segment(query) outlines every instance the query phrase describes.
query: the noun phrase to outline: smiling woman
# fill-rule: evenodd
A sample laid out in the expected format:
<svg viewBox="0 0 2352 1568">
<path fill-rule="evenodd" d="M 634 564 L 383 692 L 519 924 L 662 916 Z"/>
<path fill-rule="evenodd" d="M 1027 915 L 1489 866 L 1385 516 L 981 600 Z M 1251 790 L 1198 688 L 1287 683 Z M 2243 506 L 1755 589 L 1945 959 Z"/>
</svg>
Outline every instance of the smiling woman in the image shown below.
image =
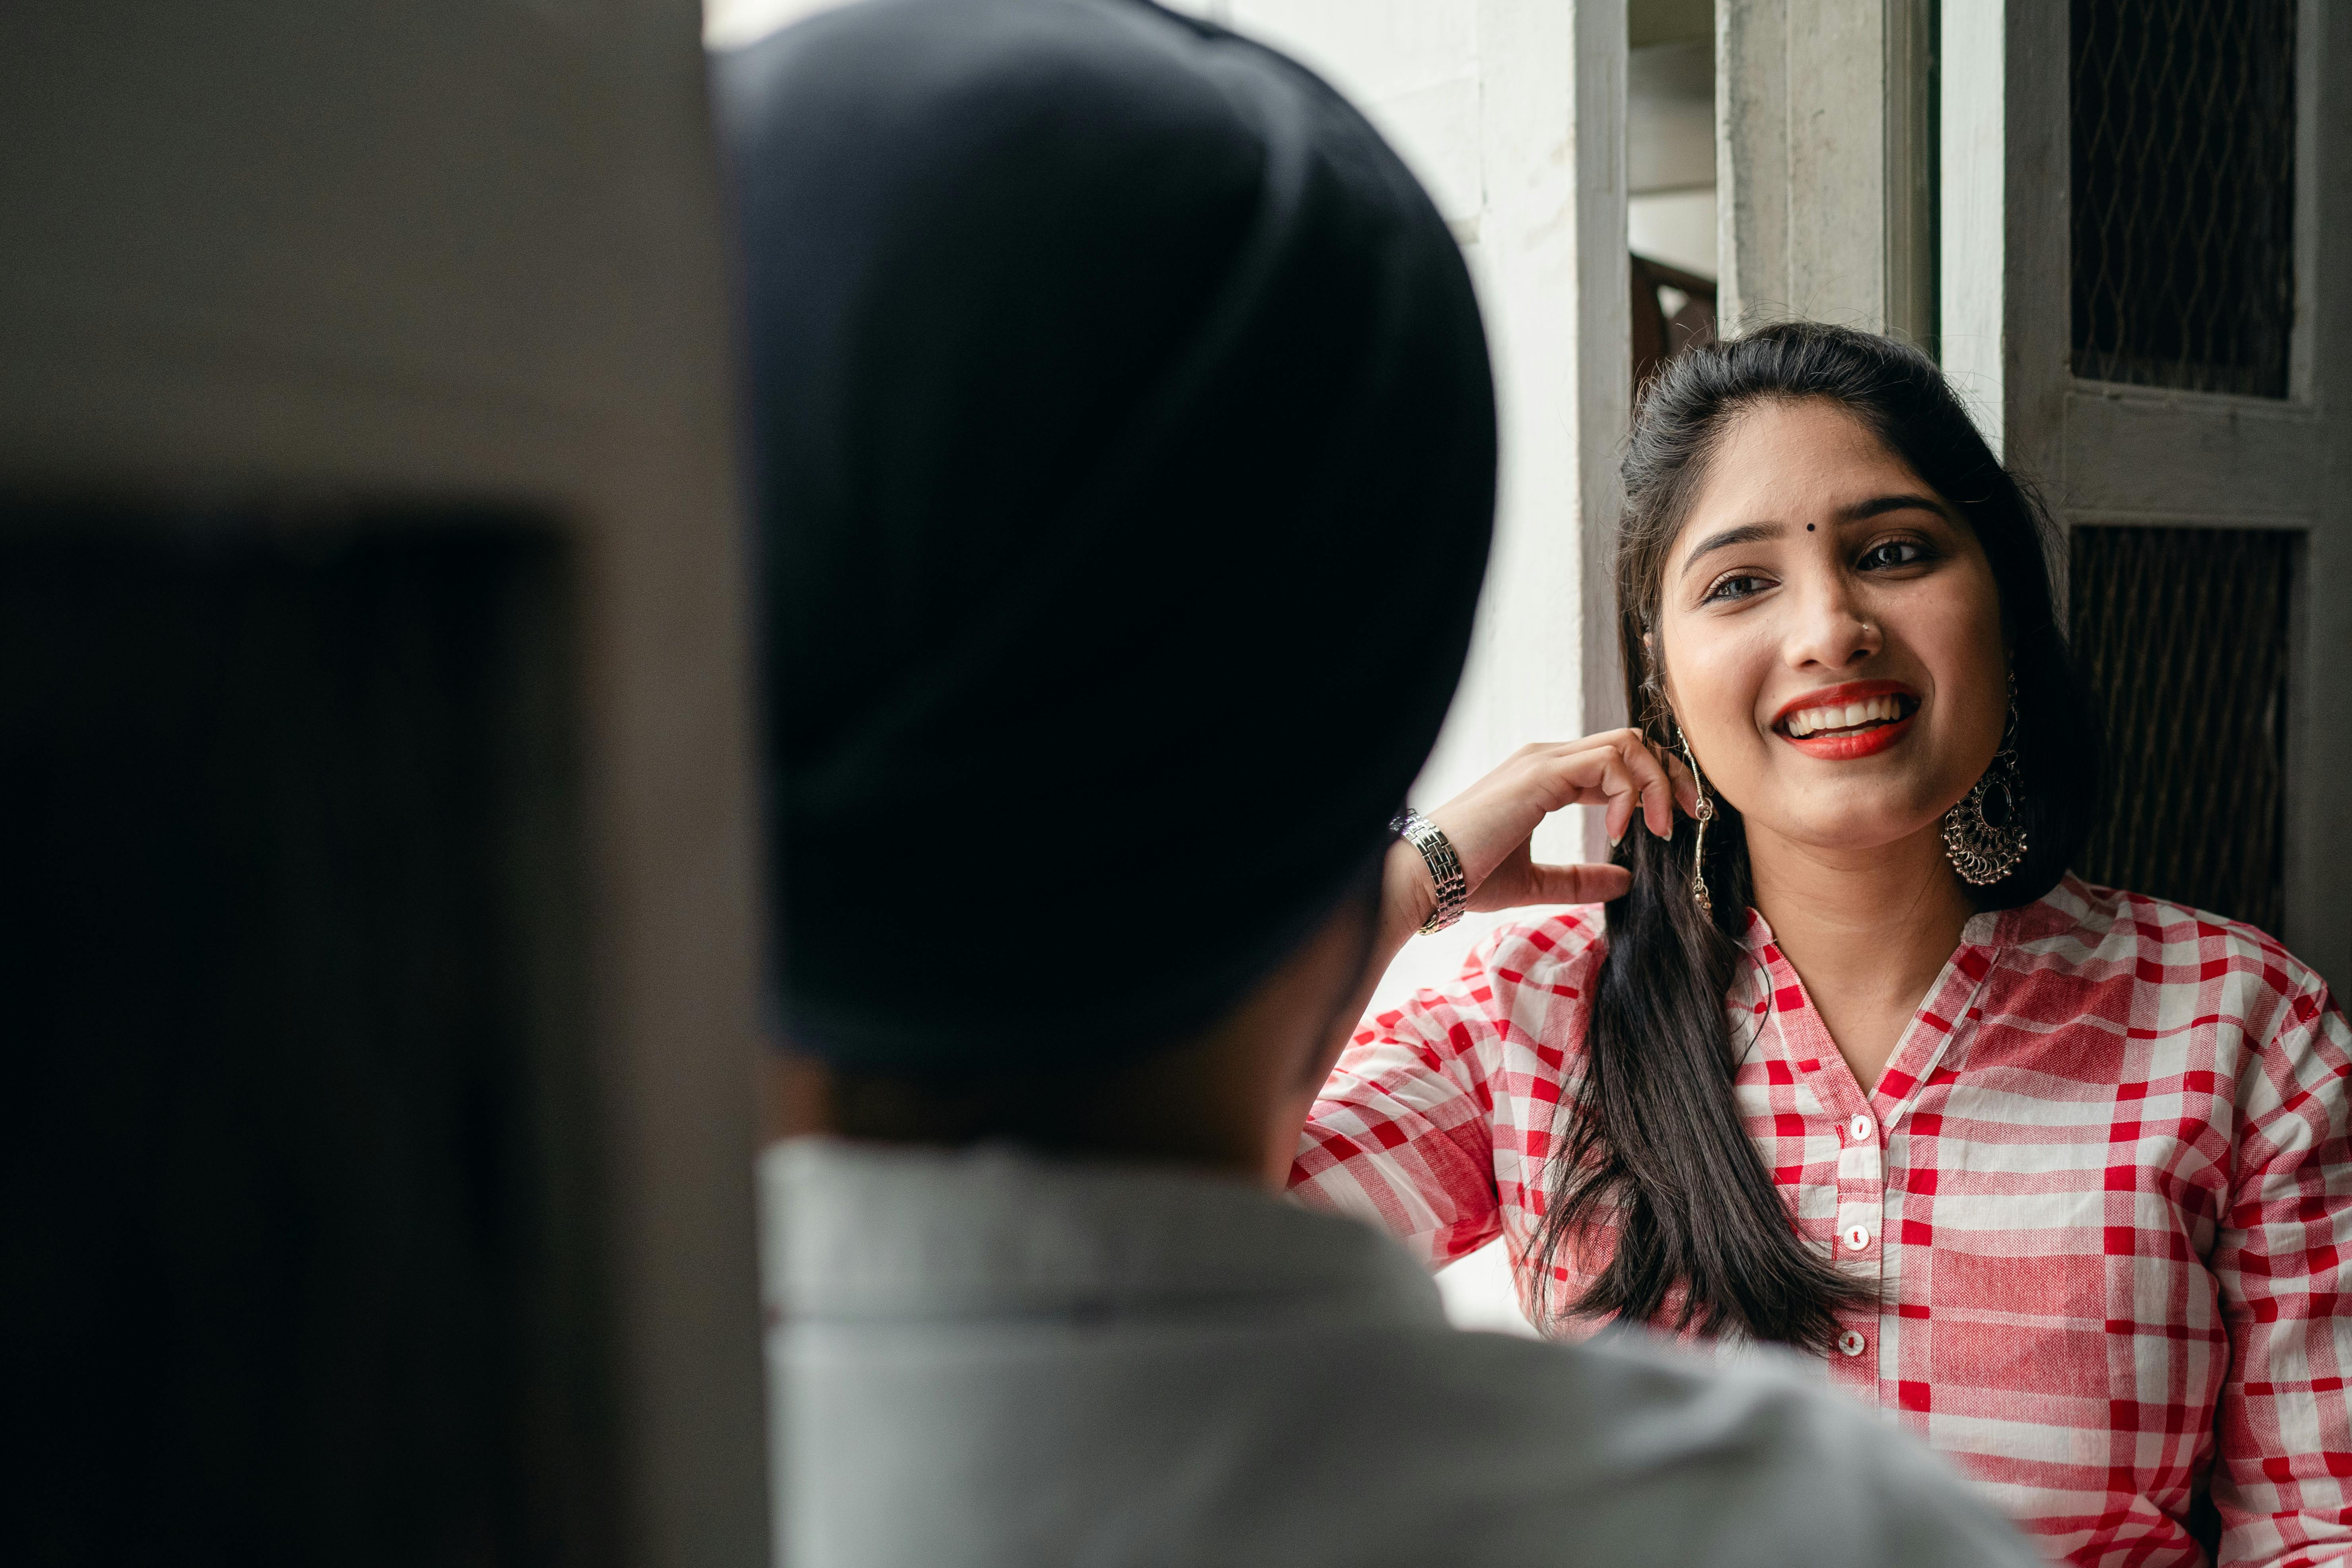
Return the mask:
<svg viewBox="0 0 2352 1568">
<path fill-rule="evenodd" d="M 1568 871 L 1529 861 L 1532 824 L 1570 803 L 1605 805 L 1622 889 L 1609 903 L 1497 931 L 1451 984 L 1365 1020 L 1308 1116 L 1292 1182 L 1306 1201 L 1376 1216 L 1438 1265 L 1503 1238 L 1531 1318 L 1557 1335 L 1622 1323 L 1813 1351 L 1832 1381 L 1917 1427 L 2072 1563 L 2264 1562 L 2352 1544 L 2352 1431 L 2340 1394 L 2352 1333 L 2335 1309 L 2352 1222 L 2351 1035 L 2322 981 L 2258 930 L 2069 875 L 2096 815 L 2095 729 L 2053 611 L 2046 521 L 2031 496 L 1994 458 L 1933 363 L 1907 347 L 1844 330 L 1795 322 L 1679 357 L 1647 390 L 1629 445 L 1615 575 L 1631 730 L 1526 751 L 1431 817 L 1481 909 L 1557 897 Z M 1393 942 L 1436 905 L 1419 848 L 1399 844 L 1386 867 Z"/>
<path fill-rule="evenodd" d="M 1647 698 L 1681 716 L 1717 779 L 1732 796 L 1770 805 L 1761 828 L 1832 852 L 1902 839 L 1952 805 L 1990 766 L 2004 726 L 2006 661 L 2000 598 L 1979 536 L 1843 403 L 1817 398 L 1771 403 L 1730 416 L 1684 532 L 1703 536 L 1664 561 L 1643 653 L 1659 676 Z M 1934 871 L 1932 835 L 1917 838 L 1913 853 Z M 1673 671 L 1690 671 L 1677 695 Z M 1771 518 L 1719 529 L 1726 520 Z"/>
</svg>

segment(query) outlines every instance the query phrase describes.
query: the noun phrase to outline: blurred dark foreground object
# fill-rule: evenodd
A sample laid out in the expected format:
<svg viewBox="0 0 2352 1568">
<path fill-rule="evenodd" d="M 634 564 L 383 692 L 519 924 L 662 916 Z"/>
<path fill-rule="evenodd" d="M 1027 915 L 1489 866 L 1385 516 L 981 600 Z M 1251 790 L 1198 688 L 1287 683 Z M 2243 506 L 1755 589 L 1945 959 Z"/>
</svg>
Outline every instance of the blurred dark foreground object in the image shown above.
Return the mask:
<svg viewBox="0 0 2352 1568">
<path fill-rule="evenodd" d="M 727 290 L 697 9 L 690 0 L 402 1 L 89 6 L 23 0 L 0 26 L 0 1561 L 18 1565 L 754 1564 L 768 1552 L 751 1178 L 756 974 Z"/>
<path fill-rule="evenodd" d="M 786 1030 L 795 1049 L 858 1072 L 973 1081 L 1113 1069 L 1202 1029 L 1293 952 L 1393 841 L 1386 826 L 1426 758 L 1458 680 L 1492 533 L 1496 444 L 1491 374 L 1467 268 L 1434 206 L 1366 121 L 1328 87 L 1280 55 L 1147 5 L 1080 0 L 885 0 L 818 16 L 726 58 L 718 77 L 742 218 L 759 527 L 775 956 Z M 1114 917 L 1108 940 L 1070 943 L 1038 1005 L 1003 1004 L 1041 952 L 1032 910 L 1094 900 Z"/>
<path fill-rule="evenodd" d="M 578 910 L 578 785 L 561 550 L 551 533 L 488 519 L 386 515 L 341 536 L 289 542 L 215 518 L 202 531 L 142 531 L 134 513 L 14 506 L 0 549 L 0 1002 L 7 1089 L 0 1098 L 0 1353 L 9 1427 L 26 1440 L 0 1478 L 18 1562 L 609 1561 L 595 1540 L 533 1539 L 551 1525 L 604 1523 L 612 1403 L 583 1293 L 596 1289 L 576 1201 L 591 1132 L 581 1094 L 579 933 L 550 931 L 543 911 Z"/>
</svg>

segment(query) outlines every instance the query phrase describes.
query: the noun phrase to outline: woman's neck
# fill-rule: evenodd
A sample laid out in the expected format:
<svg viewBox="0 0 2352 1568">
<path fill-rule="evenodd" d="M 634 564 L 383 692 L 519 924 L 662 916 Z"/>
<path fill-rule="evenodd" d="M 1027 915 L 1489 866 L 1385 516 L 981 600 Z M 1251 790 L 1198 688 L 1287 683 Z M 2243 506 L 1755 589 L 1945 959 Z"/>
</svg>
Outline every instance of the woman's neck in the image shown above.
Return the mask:
<svg viewBox="0 0 2352 1568">
<path fill-rule="evenodd" d="M 1920 1003 L 1956 948 L 1973 909 L 1946 855 L 1934 824 L 1908 838 L 1865 851 L 1827 851 L 1750 829 L 1748 841 L 1755 902 L 1860 1085 L 1874 1088 Z"/>
</svg>

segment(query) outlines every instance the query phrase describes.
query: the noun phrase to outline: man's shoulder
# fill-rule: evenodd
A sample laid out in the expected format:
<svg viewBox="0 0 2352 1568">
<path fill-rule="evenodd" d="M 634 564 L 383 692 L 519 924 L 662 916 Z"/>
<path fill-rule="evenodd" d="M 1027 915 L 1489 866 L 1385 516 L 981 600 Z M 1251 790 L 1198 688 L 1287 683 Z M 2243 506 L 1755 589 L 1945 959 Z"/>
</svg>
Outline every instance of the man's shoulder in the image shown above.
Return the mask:
<svg viewBox="0 0 2352 1568">
<path fill-rule="evenodd" d="M 1823 1387 L 1791 1357 L 1759 1352 L 1726 1363 L 1626 1336 L 1571 1346 L 1490 1334 L 1444 1333 L 1391 1349 L 1394 1375 L 1381 1393 L 1391 1410 L 1358 1409 L 1359 1417 L 1381 1426 L 1365 1493 L 1419 1496 L 1427 1517 L 1472 1521 L 1444 1555 L 1461 1563 L 1557 1558 L 1562 1531 L 1571 1531 L 1580 1549 L 1570 1561 L 1615 1564 L 1804 1564 L 1811 1568 L 1895 1562 L 1931 1568 L 1973 1563 L 2026 1566 L 2039 1561 L 2014 1531 L 1918 1442 Z"/>
<path fill-rule="evenodd" d="M 870 1343 L 790 1354 L 796 1458 L 786 1516 L 814 1539 L 856 1543 L 827 1560 L 859 1564 L 946 1559 L 995 1568 L 1073 1558 L 1073 1542 L 1090 1542 L 1087 1561 L 1279 1563 L 1289 1568 L 1413 1561 L 1480 1568 L 1538 1562 L 1587 1568 L 1847 1568 L 1896 1562 L 1920 1568 L 2028 1568 L 2038 1561 L 2010 1529 L 1911 1439 L 1770 1361 L 1727 1366 L 1646 1344 L 1567 1345 L 1472 1332 L 1336 1300 L 1273 1316 L 1237 1305 L 1165 1316 L 1008 1324 L 923 1337 L 924 1354 L 908 1356 L 902 1325 L 885 1356 Z"/>
</svg>

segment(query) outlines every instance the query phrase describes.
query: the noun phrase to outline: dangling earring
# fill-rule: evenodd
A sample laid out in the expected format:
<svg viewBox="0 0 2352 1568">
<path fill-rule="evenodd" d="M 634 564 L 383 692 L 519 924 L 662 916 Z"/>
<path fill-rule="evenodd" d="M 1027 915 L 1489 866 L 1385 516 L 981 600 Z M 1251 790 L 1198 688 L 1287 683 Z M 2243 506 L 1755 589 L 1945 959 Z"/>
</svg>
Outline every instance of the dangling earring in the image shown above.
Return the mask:
<svg viewBox="0 0 2352 1568">
<path fill-rule="evenodd" d="M 1691 890 L 1696 902 L 1704 913 L 1712 916 L 1711 897 L 1704 877 L 1704 848 L 1706 827 L 1715 816 L 1713 803 L 1706 793 L 1704 780 L 1686 737 L 1676 725 L 1676 737 L 1693 775 L 1696 802 L 1694 818 L 1697 826 Z"/>
<path fill-rule="evenodd" d="M 2013 670 L 2009 678 L 2009 713 L 2001 746 L 1991 764 L 1966 795 L 1944 816 L 1942 833 L 1948 858 L 1964 882 L 1979 887 L 1998 882 L 2013 872 L 2027 856 L 2028 837 L 2023 826 L 2021 774 L 2015 747 L 2019 722 Z M 1998 826 L 1989 818 L 1983 807 L 1989 795 L 1998 789 L 2002 806 Z"/>
</svg>

